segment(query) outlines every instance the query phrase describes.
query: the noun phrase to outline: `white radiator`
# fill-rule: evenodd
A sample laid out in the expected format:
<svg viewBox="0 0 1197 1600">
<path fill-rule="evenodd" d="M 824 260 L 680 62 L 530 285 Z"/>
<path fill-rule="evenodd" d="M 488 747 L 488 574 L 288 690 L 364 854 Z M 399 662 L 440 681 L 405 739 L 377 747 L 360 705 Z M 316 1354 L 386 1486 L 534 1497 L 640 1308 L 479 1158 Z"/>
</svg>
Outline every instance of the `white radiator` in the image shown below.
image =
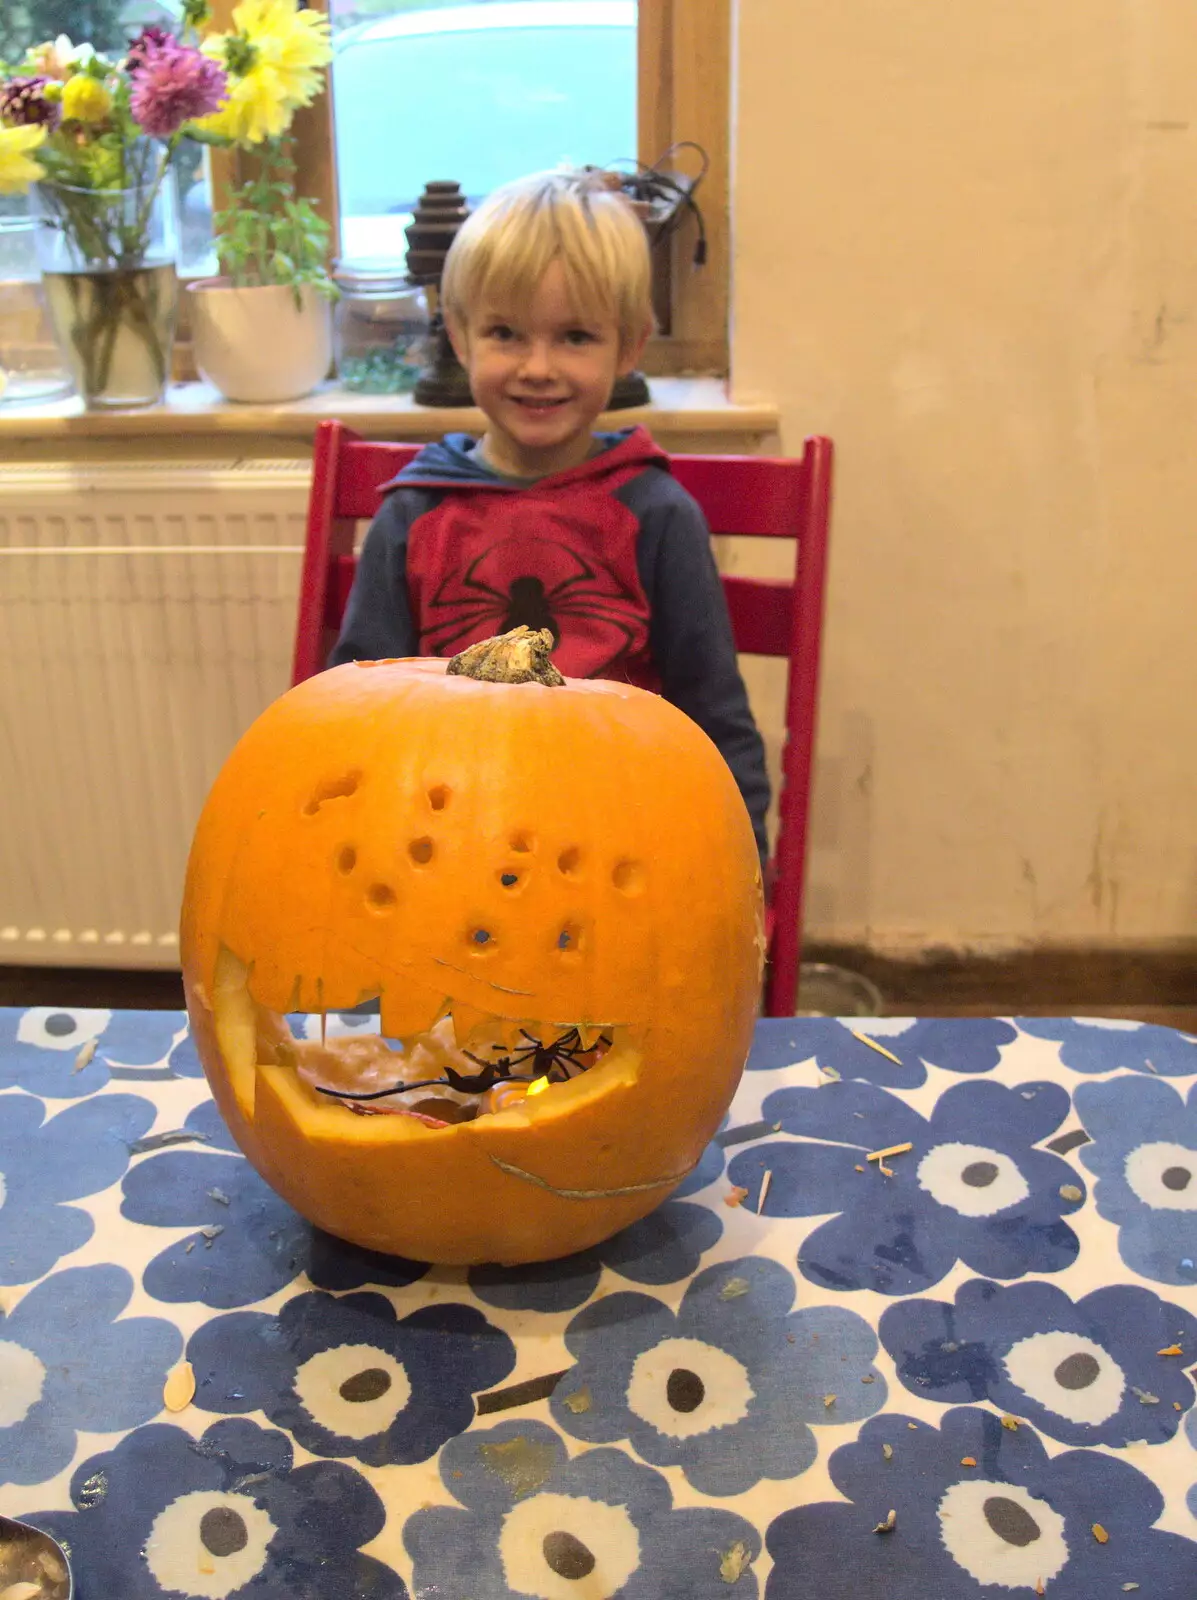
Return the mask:
<svg viewBox="0 0 1197 1600">
<path fill-rule="evenodd" d="M 0 466 L 0 964 L 170 966 L 177 963 L 177 921 L 187 849 L 206 791 L 240 732 L 288 685 L 309 474 L 306 461 Z"/>
</svg>

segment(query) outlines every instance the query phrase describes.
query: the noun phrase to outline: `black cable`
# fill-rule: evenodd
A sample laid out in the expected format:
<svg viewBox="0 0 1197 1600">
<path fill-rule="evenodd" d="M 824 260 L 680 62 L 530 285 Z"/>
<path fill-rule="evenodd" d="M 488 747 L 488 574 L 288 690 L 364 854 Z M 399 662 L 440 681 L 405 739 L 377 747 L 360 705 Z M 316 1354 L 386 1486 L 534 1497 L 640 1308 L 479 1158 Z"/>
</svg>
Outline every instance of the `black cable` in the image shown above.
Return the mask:
<svg viewBox="0 0 1197 1600">
<path fill-rule="evenodd" d="M 705 265 L 708 249 L 704 217 L 693 194 L 709 171 L 710 159 L 705 149 L 695 141 L 682 140 L 674 142 L 652 165 L 632 161 L 632 171 L 619 171 L 625 160 L 611 163 L 606 169 L 618 172 L 621 179 L 621 189 L 633 199 L 648 202 L 672 199 L 675 203 L 675 209 L 663 229 L 661 238 L 678 227 L 683 208 L 693 214 L 698 232 L 692 259 L 695 267 Z M 688 186 L 662 169 L 665 162 L 684 148 L 696 150 L 701 158 L 701 170 Z"/>
<path fill-rule="evenodd" d="M 422 1080 L 411 1084 L 404 1083 L 382 1090 L 367 1092 L 340 1091 L 329 1087 L 314 1085 L 318 1093 L 335 1098 L 352 1101 L 371 1101 L 419 1089 L 435 1087 L 454 1088 L 449 1079 L 439 1078 L 432 1080 Z M 535 1078 L 513 1077 L 497 1080 L 496 1084 L 501 1083 L 533 1083 Z"/>
</svg>

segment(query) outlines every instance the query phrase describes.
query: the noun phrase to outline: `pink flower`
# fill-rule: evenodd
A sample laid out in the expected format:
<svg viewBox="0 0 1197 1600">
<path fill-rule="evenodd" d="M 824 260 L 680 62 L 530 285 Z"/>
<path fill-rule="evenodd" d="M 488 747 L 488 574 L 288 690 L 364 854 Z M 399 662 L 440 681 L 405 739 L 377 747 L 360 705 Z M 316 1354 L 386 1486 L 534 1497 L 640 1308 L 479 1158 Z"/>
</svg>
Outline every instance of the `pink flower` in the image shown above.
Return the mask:
<svg viewBox="0 0 1197 1600">
<path fill-rule="evenodd" d="M 130 107 L 134 117 L 147 134 L 154 138 L 168 139 L 186 123 L 215 111 L 228 92 L 225 70 L 192 47 L 169 40 L 164 43 L 151 39 L 143 42 L 135 69 L 131 74 L 132 89 Z"/>
<path fill-rule="evenodd" d="M 125 57 L 125 64 L 130 73 L 139 71 L 145 63 L 147 53 L 153 49 L 169 49 L 177 43 L 173 34 L 160 27 L 147 24 L 130 44 Z"/>
</svg>

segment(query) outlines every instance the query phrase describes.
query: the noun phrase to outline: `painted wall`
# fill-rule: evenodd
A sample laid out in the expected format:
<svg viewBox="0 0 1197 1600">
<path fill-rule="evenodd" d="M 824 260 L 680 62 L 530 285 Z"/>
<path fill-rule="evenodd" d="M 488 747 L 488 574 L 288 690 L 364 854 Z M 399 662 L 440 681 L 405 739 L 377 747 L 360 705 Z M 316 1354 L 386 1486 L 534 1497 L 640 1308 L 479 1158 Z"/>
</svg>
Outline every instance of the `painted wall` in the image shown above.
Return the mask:
<svg viewBox="0 0 1197 1600">
<path fill-rule="evenodd" d="M 828 7 L 787 0 L 738 0 L 735 133 L 733 378 L 736 398 L 777 397 L 785 449 L 797 452 L 805 432 L 830 432 L 839 452 L 808 935 L 904 951 L 932 944 L 993 949 L 1043 941 L 1136 943 L 1197 938 L 1197 48 L 1190 0 L 977 0 L 840 0 Z"/>
</svg>

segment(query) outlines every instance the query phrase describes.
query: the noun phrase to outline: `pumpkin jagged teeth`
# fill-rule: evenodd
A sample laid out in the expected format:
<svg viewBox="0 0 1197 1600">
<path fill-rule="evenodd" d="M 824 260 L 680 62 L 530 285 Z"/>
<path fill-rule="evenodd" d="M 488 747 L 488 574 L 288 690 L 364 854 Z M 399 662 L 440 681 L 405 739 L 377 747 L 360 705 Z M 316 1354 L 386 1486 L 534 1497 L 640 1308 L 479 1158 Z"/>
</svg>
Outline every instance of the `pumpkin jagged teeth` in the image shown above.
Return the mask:
<svg viewBox="0 0 1197 1600">
<path fill-rule="evenodd" d="M 295 982 L 293 1007 L 294 1012 L 314 1014 L 326 1011 L 325 988 L 322 979 L 300 976 Z"/>
<path fill-rule="evenodd" d="M 603 1035 L 609 1035 L 609 1029 L 607 1025 L 601 1024 L 583 1024 L 578 1026 L 578 1031 L 580 1046 L 583 1053 L 589 1052 Z"/>
<path fill-rule="evenodd" d="M 554 1022 L 539 1024 L 538 1036 L 541 1043 L 547 1047 L 551 1047 L 564 1038 L 571 1038 L 579 1032 L 578 1023 L 558 1023 Z"/>
<path fill-rule="evenodd" d="M 380 998 L 380 1012 L 383 1035 L 391 1039 L 405 1039 L 430 1032 L 437 1022 L 449 1015 L 449 1006 L 443 995 L 417 984 L 404 980 L 393 989 L 383 988 Z"/>
<path fill-rule="evenodd" d="M 306 1009 L 301 1003 L 302 982 L 289 967 L 285 968 L 271 957 L 258 957 L 245 970 L 244 984 L 248 989 L 254 1001 L 266 1009 L 284 1015 Z"/>
<path fill-rule="evenodd" d="M 321 976 L 300 976 L 295 982 L 287 1012 L 296 1012 L 317 1015 L 351 1010 L 356 1003 L 360 991 L 356 985 L 351 990 L 333 991 Z M 250 977 L 251 994 L 255 988 L 254 974 Z"/>
<path fill-rule="evenodd" d="M 471 1036 L 484 1024 L 493 1024 L 494 1020 L 492 1013 L 455 1000 L 450 1011 L 455 1042 L 460 1049 L 467 1044 Z"/>
<path fill-rule="evenodd" d="M 522 1020 L 498 1019 L 496 1033 L 497 1041 L 508 1055 L 514 1051 L 528 1044 L 528 1035 L 533 1033 L 533 1026 Z"/>
</svg>

